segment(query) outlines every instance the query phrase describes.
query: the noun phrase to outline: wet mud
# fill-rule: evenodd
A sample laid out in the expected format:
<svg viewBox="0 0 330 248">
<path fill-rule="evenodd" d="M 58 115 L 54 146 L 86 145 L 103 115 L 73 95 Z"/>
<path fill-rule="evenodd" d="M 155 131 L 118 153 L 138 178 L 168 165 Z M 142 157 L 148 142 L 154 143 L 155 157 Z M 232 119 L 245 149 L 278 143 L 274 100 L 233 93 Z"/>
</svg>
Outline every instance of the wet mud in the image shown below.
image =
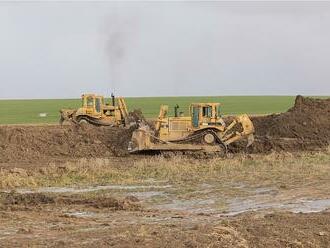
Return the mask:
<svg viewBox="0 0 330 248">
<path fill-rule="evenodd" d="M 157 194 L 148 194 L 149 191 L 144 191 L 140 194 L 145 196 L 144 201 L 132 196 L 132 192 L 122 192 L 122 197 L 115 197 L 107 195 L 100 196 L 89 196 L 78 194 L 70 194 L 66 195 L 58 194 L 28 193 L 21 194 L 16 192 L 2 193 L 0 197 L 0 246 L 9 247 L 39 246 L 56 247 L 199 247 L 271 247 L 330 247 L 330 213 L 324 206 L 329 206 L 329 200 L 301 201 L 299 205 L 309 209 L 299 210 L 296 205 L 294 210 L 278 209 L 275 205 L 264 208 L 259 204 L 247 204 L 241 199 L 233 199 L 230 207 L 232 212 L 219 214 L 219 210 L 214 209 L 210 211 L 202 205 L 211 206 L 212 202 L 196 199 L 185 202 L 181 201 L 180 206 L 175 207 L 176 201 L 171 206 L 164 204 L 165 208 L 161 208 L 156 204 L 148 203 L 148 198 L 157 198 Z M 272 197 L 273 189 L 264 188 L 253 192 L 259 196 L 268 195 Z M 197 201 L 201 204 L 191 204 Z M 242 206 L 248 206 L 242 210 Z M 202 194 L 201 199 L 206 196 Z"/>
</svg>

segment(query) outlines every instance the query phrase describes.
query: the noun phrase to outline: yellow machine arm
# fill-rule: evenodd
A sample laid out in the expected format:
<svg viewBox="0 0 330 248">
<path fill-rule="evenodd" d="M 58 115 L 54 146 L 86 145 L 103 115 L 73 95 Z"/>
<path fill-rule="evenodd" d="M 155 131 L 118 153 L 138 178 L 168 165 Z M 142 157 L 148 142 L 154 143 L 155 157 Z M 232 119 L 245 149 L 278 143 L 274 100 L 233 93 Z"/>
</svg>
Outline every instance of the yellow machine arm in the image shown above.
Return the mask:
<svg viewBox="0 0 330 248">
<path fill-rule="evenodd" d="M 222 139 L 225 144 L 228 145 L 236 141 L 240 140 L 244 138 L 247 138 L 248 142 L 247 147 L 251 145 L 254 141 L 254 137 L 253 134 L 255 130 L 252 122 L 248 116 L 248 115 L 244 114 L 243 115 L 237 116 L 235 118 L 233 122 L 227 126 L 225 130 L 222 134 Z"/>
<path fill-rule="evenodd" d="M 161 105 L 159 115 L 155 125 L 155 130 L 158 132 L 160 130 L 162 121 L 166 116 L 168 112 L 168 106 L 166 105 Z"/>
<path fill-rule="evenodd" d="M 117 98 L 118 104 L 118 106 L 122 114 L 123 119 L 124 118 L 127 118 L 129 114 L 128 111 L 126 103 L 124 99 L 125 98 L 119 97 Z"/>
</svg>

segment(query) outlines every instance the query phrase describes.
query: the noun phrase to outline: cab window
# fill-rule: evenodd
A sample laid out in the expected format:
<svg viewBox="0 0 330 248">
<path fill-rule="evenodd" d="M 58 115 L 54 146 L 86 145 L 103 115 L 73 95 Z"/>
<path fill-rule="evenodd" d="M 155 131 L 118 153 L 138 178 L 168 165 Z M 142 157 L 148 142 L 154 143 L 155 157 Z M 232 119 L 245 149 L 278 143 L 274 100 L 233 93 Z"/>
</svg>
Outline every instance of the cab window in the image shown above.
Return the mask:
<svg viewBox="0 0 330 248">
<path fill-rule="evenodd" d="M 219 107 L 217 107 L 217 117 L 221 117 L 221 108 Z"/>
<path fill-rule="evenodd" d="M 94 99 L 96 100 L 96 105 L 95 103 L 96 107 L 95 105 L 96 112 L 100 112 L 101 110 L 101 99 L 99 98 Z"/>
<path fill-rule="evenodd" d="M 206 106 L 208 107 L 204 107 L 202 108 L 203 112 L 202 115 L 203 113 L 203 117 L 207 117 L 211 118 L 212 116 L 212 107 L 210 106 Z"/>
<path fill-rule="evenodd" d="M 94 105 L 94 101 L 93 97 L 88 97 L 87 100 L 87 107 L 93 107 Z"/>
</svg>

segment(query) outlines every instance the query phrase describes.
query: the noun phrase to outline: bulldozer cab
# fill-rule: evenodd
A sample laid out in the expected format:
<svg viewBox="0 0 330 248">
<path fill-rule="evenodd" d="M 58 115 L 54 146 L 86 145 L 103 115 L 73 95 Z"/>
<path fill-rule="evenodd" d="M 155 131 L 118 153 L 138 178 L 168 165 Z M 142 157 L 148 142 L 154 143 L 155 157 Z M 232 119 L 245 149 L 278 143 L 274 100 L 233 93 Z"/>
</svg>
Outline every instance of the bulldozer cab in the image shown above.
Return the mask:
<svg viewBox="0 0 330 248">
<path fill-rule="evenodd" d="M 98 117 L 102 115 L 102 111 L 103 111 L 102 107 L 104 104 L 104 99 L 102 96 L 98 96 L 91 94 L 87 94 L 89 95 L 82 95 L 82 107 L 86 109 L 86 114 L 92 116 Z"/>
<path fill-rule="evenodd" d="M 220 104 L 218 103 L 195 103 L 190 105 L 190 110 L 193 128 L 199 128 L 200 126 L 213 125 L 211 124 L 216 125 L 220 116 Z"/>
</svg>

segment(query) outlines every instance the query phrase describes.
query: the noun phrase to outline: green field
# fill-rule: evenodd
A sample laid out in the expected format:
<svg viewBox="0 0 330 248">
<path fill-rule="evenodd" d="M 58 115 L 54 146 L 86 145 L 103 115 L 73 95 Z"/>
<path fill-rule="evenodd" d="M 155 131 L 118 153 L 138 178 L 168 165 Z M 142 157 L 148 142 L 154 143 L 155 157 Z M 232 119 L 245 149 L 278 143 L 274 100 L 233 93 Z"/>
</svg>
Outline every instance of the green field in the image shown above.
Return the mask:
<svg viewBox="0 0 330 248">
<path fill-rule="evenodd" d="M 144 115 L 148 118 L 156 117 L 159 111 L 159 106 L 162 104 L 168 104 L 172 113 L 174 105 L 177 104 L 180 106 L 180 111 L 187 112 L 189 104 L 193 102 L 220 102 L 222 105 L 222 111 L 224 115 L 245 113 L 252 114 L 263 114 L 276 113 L 285 111 L 293 105 L 294 101 L 294 96 L 219 96 L 217 97 L 155 97 L 133 98 L 126 98 L 126 100 L 129 110 L 137 109 L 141 109 Z M 81 103 L 80 99 L 44 99 L 42 100 L 0 100 L 0 124 L 46 123 L 54 123 L 58 122 L 59 116 L 59 109 L 64 108 L 75 108 L 79 107 Z M 39 117 L 39 113 L 47 113 L 47 117 Z"/>
</svg>

